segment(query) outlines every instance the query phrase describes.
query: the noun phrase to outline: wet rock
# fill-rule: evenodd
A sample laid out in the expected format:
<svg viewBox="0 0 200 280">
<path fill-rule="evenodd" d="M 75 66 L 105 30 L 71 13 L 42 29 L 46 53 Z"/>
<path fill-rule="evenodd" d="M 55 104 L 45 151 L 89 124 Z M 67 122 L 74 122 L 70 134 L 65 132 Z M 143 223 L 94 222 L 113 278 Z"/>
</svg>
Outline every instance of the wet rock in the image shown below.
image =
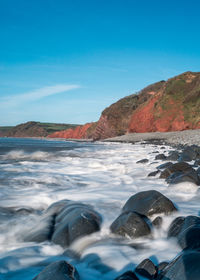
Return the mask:
<svg viewBox="0 0 200 280">
<path fill-rule="evenodd" d="M 188 252 L 184 252 L 162 270 L 160 274 L 157 279 L 160 280 L 199 280 L 200 272 L 200 268 L 199 264 L 200 262 L 200 252 L 194 251 L 190 251 Z"/>
<path fill-rule="evenodd" d="M 124 273 L 120 276 L 114 279 L 117 280 L 139 280 L 139 279 L 135 274 L 135 273 L 131 271 L 128 271 Z"/>
<path fill-rule="evenodd" d="M 50 241 L 53 233 L 54 227 L 54 223 L 55 219 L 53 216 L 49 216 L 44 215 L 40 216 L 39 216 L 34 220 L 32 228 L 31 229 L 30 227 L 28 232 L 24 231 L 22 239 L 26 242 L 35 242 L 39 243 L 48 240 Z"/>
<path fill-rule="evenodd" d="M 161 213 L 168 214 L 172 212 L 177 210 L 171 200 L 170 200 L 159 192 L 154 190 L 148 190 L 150 191 L 146 191 L 140 192 L 130 197 L 123 207 L 123 212 L 128 211 L 134 211 L 143 215 L 147 216 L 151 216 L 155 214 L 159 214 Z"/>
<path fill-rule="evenodd" d="M 137 164 L 140 163 L 148 163 L 150 161 L 147 159 L 144 159 L 140 160 L 136 162 Z"/>
<path fill-rule="evenodd" d="M 156 154 L 155 160 L 165 160 L 166 158 L 167 157 L 163 154 L 158 154 L 157 156 Z"/>
<path fill-rule="evenodd" d="M 75 203 L 64 208 L 62 212 L 58 215 L 56 219 L 55 228 L 54 232 L 52 236 L 52 241 L 55 243 L 60 245 L 64 247 L 68 246 L 74 241 L 79 238 L 95 232 L 100 230 L 101 216 L 89 206 L 85 205 L 80 206 Z"/>
<path fill-rule="evenodd" d="M 162 217 L 159 216 L 155 218 L 152 223 L 154 227 L 159 228 L 162 226 L 163 221 Z"/>
<path fill-rule="evenodd" d="M 144 277 L 148 279 L 154 279 L 156 277 L 157 273 L 157 269 L 153 263 L 150 259 L 146 259 L 144 260 L 136 267 L 135 272 Z"/>
<path fill-rule="evenodd" d="M 60 211 L 70 203 L 71 203 L 71 201 L 66 199 L 67 200 L 61 200 L 54 203 L 49 206 L 44 212 L 44 214 L 51 215 L 55 215 L 59 214 Z"/>
<path fill-rule="evenodd" d="M 194 170 L 188 163 L 184 162 L 180 162 L 176 163 L 168 167 L 163 171 L 161 173 L 160 178 L 165 179 L 169 177 L 170 175 L 176 172 L 179 172 L 186 173 L 192 170 Z"/>
<path fill-rule="evenodd" d="M 157 270 L 158 276 L 169 264 L 169 262 L 164 261 L 164 262 L 159 263 L 157 266 Z"/>
<path fill-rule="evenodd" d="M 158 175 L 160 171 L 158 170 L 153 172 L 152 172 L 148 174 L 148 177 L 153 177 L 157 175 L 157 173 Z"/>
<path fill-rule="evenodd" d="M 63 260 L 52 263 L 45 268 L 44 267 L 43 271 L 38 274 L 33 280 L 79 280 L 79 275 L 77 271 L 72 265 L 67 262 Z"/>
<path fill-rule="evenodd" d="M 180 216 L 173 220 L 169 228 L 168 233 L 168 238 L 173 237 L 177 237 L 180 232 L 184 222 L 185 218 L 185 217 Z"/>
<path fill-rule="evenodd" d="M 173 163 L 169 162 L 167 162 L 165 163 L 158 166 L 157 165 L 157 169 L 160 169 L 158 170 L 163 169 L 164 169 L 169 167 L 173 165 Z"/>
<path fill-rule="evenodd" d="M 146 217 L 142 215 L 135 212 L 132 212 L 128 211 L 123 213 L 112 223 L 112 224 L 110 228 L 112 233 L 114 233 L 125 237 L 128 236 L 131 238 L 136 238 L 148 235 L 151 233 L 150 222 Z"/>
<path fill-rule="evenodd" d="M 174 151 L 170 152 L 168 156 L 167 155 L 166 160 L 175 161 L 177 161 L 179 157 L 180 156 L 178 151 Z"/>
<path fill-rule="evenodd" d="M 176 237 L 177 239 L 178 244 L 180 245 L 182 249 L 200 249 L 200 218 L 195 216 L 189 216 L 185 217 L 179 217 L 173 221 L 169 229 L 168 236 L 169 237 Z"/>
<path fill-rule="evenodd" d="M 183 173 L 179 172 L 176 172 L 172 174 L 172 175 L 167 178 L 167 182 L 170 184 L 177 184 L 185 182 L 189 182 L 193 183 L 197 185 L 200 185 L 200 180 L 198 174 L 195 170 L 191 170 L 188 172 Z"/>
<path fill-rule="evenodd" d="M 196 167 L 200 166 L 200 159 L 196 160 L 194 163 L 194 167 Z"/>
<path fill-rule="evenodd" d="M 197 155 L 196 151 L 191 147 L 188 147 L 184 148 L 184 149 L 180 155 L 179 159 L 177 160 L 180 161 L 185 161 L 189 162 L 196 159 Z"/>
</svg>

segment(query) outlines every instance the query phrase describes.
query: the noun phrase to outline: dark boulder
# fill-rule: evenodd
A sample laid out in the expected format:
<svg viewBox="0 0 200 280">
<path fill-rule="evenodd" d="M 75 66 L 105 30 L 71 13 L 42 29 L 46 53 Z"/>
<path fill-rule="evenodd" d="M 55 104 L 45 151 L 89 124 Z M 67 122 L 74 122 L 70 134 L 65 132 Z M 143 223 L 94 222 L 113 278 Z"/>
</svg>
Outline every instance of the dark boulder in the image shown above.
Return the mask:
<svg viewBox="0 0 200 280">
<path fill-rule="evenodd" d="M 160 171 L 158 170 L 153 172 L 152 172 L 148 174 L 148 177 L 153 177 L 157 175 L 157 173 L 158 175 Z"/>
<path fill-rule="evenodd" d="M 170 226 L 168 233 L 168 237 L 176 237 L 178 243 L 182 249 L 200 249 L 200 218 L 195 216 L 189 216 L 185 217 L 179 217 L 174 220 Z"/>
<path fill-rule="evenodd" d="M 182 227 L 185 220 L 185 217 L 180 216 L 173 220 L 169 228 L 168 233 L 168 238 L 175 237 L 177 237 L 180 232 Z"/>
<path fill-rule="evenodd" d="M 52 263 L 52 264 L 49 265 L 40 272 L 33 280 L 79 280 L 79 275 L 77 271 L 72 265 L 67 262 L 63 260 Z"/>
<path fill-rule="evenodd" d="M 161 228 L 163 221 L 162 217 L 159 216 L 157 217 L 153 220 L 152 225 L 156 228 Z"/>
<path fill-rule="evenodd" d="M 173 163 L 171 162 L 167 162 L 162 164 L 158 166 L 157 165 L 157 169 L 161 170 L 159 169 L 165 169 L 173 165 Z"/>
<path fill-rule="evenodd" d="M 168 156 L 167 155 L 166 160 L 175 161 L 177 161 L 179 157 L 180 156 L 178 151 L 174 151 L 170 152 Z"/>
<path fill-rule="evenodd" d="M 85 205 L 80 206 L 75 203 L 68 206 L 57 216 L 55 226 L 54 232 L 52 238 L 53 242 L 60 245 L 64 247 L 68 246 L 74 241 L 79 238 L 98 231 L 100 230 L 101 216 L 89 206 Z"/>
<path fill-rule="evenodd" d="M 160 263 L 157 265 L 157 274 L 159 275 L 169 264 L 169 262 L 164 261 Z"/>
<path fill-rule="evenodd" d="M 136 162 L 137 164 L 140 163 L 148 163 L 150 161 L 147 159 L 144 159 L 140 160 Z"/>
<path fill-rule="evenodd" d="M 178 161 L 185 161 L 189 162 L 196 159 L 197 156 L 197 152 L 191 147 L 188 147 L 184 148 L 178 159 Z"/>
<path fill-rule="evenodd" d="M 172 174 L 172 175 L 168 177 L 166 181 L 170 184 L 177 184 L 185 182 L 189 182 L 193 183 L 197 185 L 200 185 L 200 180 L 198 174 L 195 170 L 191 170 L 189 171 L 184 173 L 180 172 L 176 172 Z"/>
<path fill-rule="evenodd" d="M 117 280 L 139 280 L 139 279 L 135 274 L 135 273 L 131 271 L 128 271 L 124 273 L 120 276 L 114 279 Z"/>
<path fill-rule="evenodd" d="M 149 235 L 151 233 L 150 222 L 147 217 L 144 216 L 135 212 L 132 212 L 128 211 L 123 213 L 112 223 L 112 224 L 110 228 L 112 233 L 114 233 L 125 237 L 128 236 L 131 238 L 136 238 Z"/>
<path fill-rule="evenodd" d="M 165 179 L 167 178 L 172 174 L 176 172 L 180 172 L 184 173 L 188 172 L 192 170 L 194 170 L 188 163 L 184 162 L 180 162 L 176 163 L 168 167 L 163 171 L 162 172 L 160 176 L 160 178 Z"/>
<path fill-rule="evenodd" d="M 130 197 L 123 207 L 123 212 L 126 211 L 134 211 L 143 215 L 147 216 L 151 216 L 155 214 L 159 214 L 161 213 L 168 214 L 172 212 L 177 210 L 171 200 L 170 200 L 159 192 L 155 190 L 148 190 L 150 191 L 146 191 L 140 192 Z"/>
<path fill-rule="evenodd" d="M 155 156 L 155 160 L 165 160 L 166 158 L 167 157 L 163 154 L 159 154 Z"/>
<path fill-rule="evenodd" d="M 200 252 L 194 251 L 189 251 L 183 253 L 179 256 L 163 269 L 157 278 L 157 280 L 199 280 L 200 278 Z"/>
<path fill-rule="evenodd" d="M 135 272 L 140 275 L 148 279 L 154 279 L 156 277 L 157 273 L 157 269 L 153 263 L 150 259 L 146 259 L 144 260 L 136 267 Z"/>
</svg>

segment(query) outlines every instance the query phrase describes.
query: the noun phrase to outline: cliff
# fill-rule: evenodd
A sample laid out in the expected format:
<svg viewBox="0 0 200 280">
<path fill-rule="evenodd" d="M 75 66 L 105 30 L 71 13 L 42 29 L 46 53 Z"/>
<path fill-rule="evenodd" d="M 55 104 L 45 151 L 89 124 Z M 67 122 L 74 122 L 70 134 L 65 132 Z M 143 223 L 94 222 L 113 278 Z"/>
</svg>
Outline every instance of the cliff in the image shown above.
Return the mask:
<svg viewBox="0 0 200 280">
<path fill-rule="evenodd" d="M 88 138 L 87 131 L 92 125 L 92 123 L 90 123 L 80 126 L 78 126 L 75 128 L 68 129 L 63 131 L 58 131 L 48 135 L 49 138 L 58 138 L 75 139 L 79 139 Z"/>
<path fill-rule="evenodd" d="M 31 121 L 31 122 L 24 123 L 16 126 L 14 127 L 0 127 L 0 136 L 13 137 L 45 137 L 51 133 L 55 132 L 56 131 L 61 131 L 64 129 L 73 128 L 71 127 L 76 127 L 76 125 L 62 124 L 48 123 L 44 123 Z"/>
<path fill-rule="evenodd" d="M 160 132 L 192 129 L 196 129 L 200 128 L 200 72 L 187 72 L 165 81 L 161 81 L 148 86 L 139 92 L 123 98 L 110 106 L 103 111 L 98 122 L 79 127 L 79 128 L 67 130 L 67 131 L 54 134 L 54 137 L 75 138 L 92 138 L 95 140 L 118 136 L 131 132 L 149 132 L 162 131 Z"/>
</svg>

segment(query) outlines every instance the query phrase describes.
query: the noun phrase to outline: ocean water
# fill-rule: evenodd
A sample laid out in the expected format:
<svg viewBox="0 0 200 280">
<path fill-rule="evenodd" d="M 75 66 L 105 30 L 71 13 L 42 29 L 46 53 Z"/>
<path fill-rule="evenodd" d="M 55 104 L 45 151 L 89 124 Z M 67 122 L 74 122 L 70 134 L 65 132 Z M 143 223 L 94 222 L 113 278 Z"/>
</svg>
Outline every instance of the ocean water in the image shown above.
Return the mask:
<svg viewBox="0 0 200 280">
<path fill-rule="evenodd" d="M 145 258 L 151 258 L 155 263 L 172 260 L 181 250 L 174 240 L 166 239 L 168 226 L 176 216 L 185 215 L 199 215 L 199 201 L 200 195 L 196 186 L 191 184 L 174 186 L 169 187 L 165 181 L 154 177 L 147 177 L 148 173 L 153 172 L 162 161 L 155 161 L 156 152 L 168 153 L 172 148 L 167 146 L 163 149 L 159 146 L 141 143 L 133 144 L 108 143 L 94 142 L 96 143 L 45 140 L 0 138 L 0 279 L 18 279 L 31 280 L 48 264 L 57 260 L 65 259 L 75 266 L 83 280 L 108 279 L 113 279 L 129 269 L 131 270 Z M 63 199 L 68 199 L 92 205 L 102 216 L 103 220 L 101 231 L 78 240 L 68 248 L 77 254 L 79 258 L 68 254 L 59 246 L 46 241 L 42 243 L 24 242 L 23 237 L 37 226 L 41 214 L 50 204 Z M 161 229 L 155 229 L 151 237 L 134 240 L 119 238 L 110 233 L 109 227 L 120 213 L 123 206 L 129 197 L 138 192 L 152 189 L 157 190 L 172 200 L 179 209 L 178 213 L 168 216 L 163 216 L 164 222 Z M 148 163 L 144 164 L 135 163 L 142 158 L 150 159 Z"/>
</svg>

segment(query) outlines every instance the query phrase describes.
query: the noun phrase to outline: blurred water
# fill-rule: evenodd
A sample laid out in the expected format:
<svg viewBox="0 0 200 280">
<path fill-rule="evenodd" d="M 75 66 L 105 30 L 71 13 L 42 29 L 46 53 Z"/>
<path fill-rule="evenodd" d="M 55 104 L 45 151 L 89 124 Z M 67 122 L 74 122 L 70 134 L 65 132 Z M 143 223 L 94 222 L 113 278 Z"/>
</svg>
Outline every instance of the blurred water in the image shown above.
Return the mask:
<svg viewBox="0 0 200 280">
<path fill-rule="evenodd" d="M 82 279 L 93 280 L 98 278 L 105 279 L 113 279 L 129 268 L 131 269 L 145 258 L 150 257 L 157 262 L 173 259 L 180 250 L 174 241 L 166 239 L 167 228 L 176 215 L 187 215 L 191 214 L 198 215 L 199 207 L 199 195 L 193 185 L 186 191 L 181 184 L 175 190 L 172 186 L 170 189 L 162 179 L 147 177 L 148 173 L 152 172 L 162 162 L 154 160 L 156 151 L 164 152 L 159 146 L 141 144 L 97 143 L 45 140 L 0 138 L 0 279 L 21 279 L 30 280 L 50 262 L 60 259 L 67 259 L 75 265 L 80 274 Z M 91 204 L 103 216 L 103 224 L 100 232 L 81 239 L 70 246 L 80 255 L 79 259 L 63 255 L 64 249 L 49 242 L 37 243 L 24 242 L 22 237 L 26 232 L 31 231 L 38 222 L 38 218 L 42 211 L 52 203 L 64 199 L 68 199 Z M 137 192 L 152 189 L 158 190 L 176 203 L 179 208 L 179 213 L 164 218 L 164 223 L 161 229 L 153 231 L 153 237 L 135 241 L 129 240 L 122 240 L 110 234 L 109 226 L 120 213 L 122 207 L 128 198 Z M 149 158 L 149 164 L 135 164 L 141 158 Z M 165 146 L 166 155 L 171 148 Z"/>
</svg>

